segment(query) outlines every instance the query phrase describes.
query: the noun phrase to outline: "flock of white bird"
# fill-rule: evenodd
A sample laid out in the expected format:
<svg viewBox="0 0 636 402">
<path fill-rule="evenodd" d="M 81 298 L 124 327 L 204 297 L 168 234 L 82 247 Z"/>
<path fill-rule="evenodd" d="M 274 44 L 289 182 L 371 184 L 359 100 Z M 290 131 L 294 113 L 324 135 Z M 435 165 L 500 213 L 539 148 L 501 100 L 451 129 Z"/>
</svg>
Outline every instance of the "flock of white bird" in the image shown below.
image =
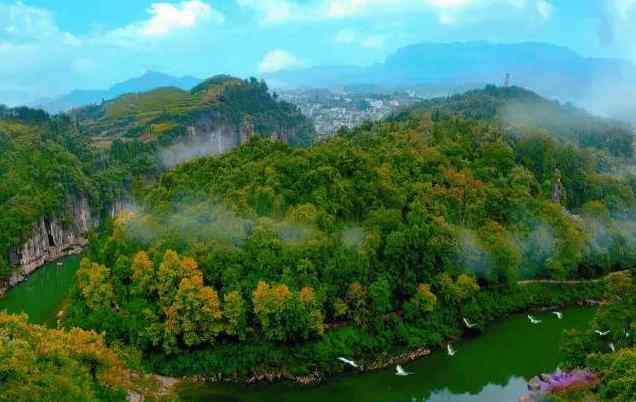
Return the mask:
<svg viewBox="0 0 636 402">
<path fill-rule="evenodd" d="M 360 366 L 354 361 L 350 359 L 343 357 L 338 357 L 337 360 L 354 368 L 360 368 Z M 396 370 L 395 375 L 398 376 L 407 376 L 415 373 L 405 371 L 402 366 L 398 364 L 395 369 Z M 477 326 L 477 324 L 472 323 L 467 319 L 463 317 L 463 322 L 468 329 L 471 329 Z M 450 357 L 455 356 L 456 352 L 450 343 L 447 346 L 447 352 Z"/>
<path fill-rule="evenodd" d="M 342 357 L 338 357 L 338 360 L 354 368 L 360 368 L 358 364 L 353 360 Z M 398 364 L 396 368 L 395 376 L 407 376 L 415 373 L 405 371 L 402 366 Z M 528 314 L 527 316 L 531 324 L 536 325 L 541 324 L 543 320 L 539 320 Z M 447 354 L 452 357 L 456 354 L 456 351 L 449 342 L 447 345 Z M 471 329 L 477 326 L 477 324 L 471 323 L 468 319 L 464 317 L 463 322 L 468 329 Z M 595 330 L 595 331 L 599 336 L 603 337 L 609 334 L 610 330 L 605 331 Z M 560 321 L 563 317 L 562 312 L 556 311 L 552 312 Z M 614 343 L 609 343 L 610 348 L 614 353 L 616 350 Z M 625 330 L 625 336 L 629 338 L 630 333 Z"/>
</svg>

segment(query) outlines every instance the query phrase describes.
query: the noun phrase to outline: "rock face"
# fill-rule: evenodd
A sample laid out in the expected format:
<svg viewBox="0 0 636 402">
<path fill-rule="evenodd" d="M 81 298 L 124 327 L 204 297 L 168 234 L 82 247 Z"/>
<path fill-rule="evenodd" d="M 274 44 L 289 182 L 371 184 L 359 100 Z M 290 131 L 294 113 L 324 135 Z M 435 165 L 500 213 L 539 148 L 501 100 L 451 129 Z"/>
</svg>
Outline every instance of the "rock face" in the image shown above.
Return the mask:
<svg viewBox="0 0 636 402">
<path fill-rule="evenodd" d="M 202 142 L 209 145 L 209 153 L 214 154 L 222 154 L 249 141 L 253 134 L 255 129 L 253 119 L 248 115 L 244 116 L 242 122 L 238 127 L 211 113 L 199 116 L 192 124 L 186 127 L 186 131 L 191 139 L 197 139 L 198 142 Z M 290 138 L 294 133 L 283 128 L 272 133 L 269 137 L 287 144 Z"/>
<path fill-rule="evenodd" d="M 31 236 L 20 248 L 11 251 L 10 256 L 11 264 L 16 267 L 8 283 L 9 288 L 24 280 L 30 274 L 41 266 L 60 257 L 78 252 L 87 242 L 85 235 L 96 223 L 92 216 L 88 201 L 84 196 L 67 200 L 63 213 L 58 216 L 50 216 L 42 217 L 33 227 Z M 0 289 L 1 294 L 7 289 Z"/>
</svg>

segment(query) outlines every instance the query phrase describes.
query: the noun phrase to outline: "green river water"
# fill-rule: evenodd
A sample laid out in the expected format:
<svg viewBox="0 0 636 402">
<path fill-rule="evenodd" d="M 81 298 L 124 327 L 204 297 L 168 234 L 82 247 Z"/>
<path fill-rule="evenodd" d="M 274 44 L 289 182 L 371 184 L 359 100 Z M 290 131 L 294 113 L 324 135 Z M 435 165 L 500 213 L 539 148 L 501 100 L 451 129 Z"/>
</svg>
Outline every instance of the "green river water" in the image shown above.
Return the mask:
<svg viewBox="0 0 636 402">
<path fill-rule="evenodd" d="M 73 283 L 75 274 L 79 267 L 79 256 L 71 256 L 46 265 L 38 269 L 23 282 L 12 289 L 0 301 L 0 311 L 5 310 L 10 313 L 18 314 L 23 312 L 28 314 L 30 323 L 42 324 L 54 327 L 56 322 L 56 315 L 63 303 Z M 58 263 L 62 263 L 61 267 Z"/>
<path fill-rule="evenodd" d="M 186 402 L 433 402 L 516 402 L 525 391 L 528 380 L 539 373 L 555 371 L 560 360 L 559 343 L 566 328 L 584 328 L 594 314 L 593 309 L 574 308 L 565 310 L 562 321 L 551 313 L 535 314 L 543 322 L 538 325 L 531 325 L 524 313 L 490 324 L 481 336 L 455 343 L 456 355 L 451 357 L 444 351 L 436 351 L 430 356 L 403 366 L 414 375 L 400 378 L 394 374 L 394 368 L 371 373 L 359 374 L 349 371 L 347 375 L 329 379 L 324 384 L 313 387 L 302 387 L 286 383 L 252 386 L 227 384 L 187 385 L 180 388 L 180 396 Z M 13 313 L 27 312 L 31 322 L 54 326 L 57 312 L 63 304 L 73 283 L 74 276 L 79 266 L 79 258 L 75 256 L 60 260 L 63 266 L 53 263 L 41 268 L 0 300 L 0 309 Z"/>
<path fill-rule="evenodd" d="M 584 328 L 594 314 L 593 309 L 577 309 L 566 309 L 562 320 L 549 313 L 534 315 L 544 321 L 539 325 L 531 325 L 525 314 L 516 316 L 491 324 L 481 336 L 459 342 L 454 345 L 457 354 L 451 358 L 446 352 L 437 351 L 430 356 L 404 366 L 405 370 L 415 373 L 407 377 L 399 377 L 394 374 L 394 368 L 372 373 L 344 376 L 327 380 L 325 384 L 314 387 L 302 387 L 290 384 L 259 385 L 253 386 L 220 384 L 181 387 L 180 396 L 187 402 L 422 402 L 516 402 L 526 389 L 528 380 L 540 373 L 555 371 L 560 360 L 559 345 L 564 330 L 570 328 Z"/>
</svg>

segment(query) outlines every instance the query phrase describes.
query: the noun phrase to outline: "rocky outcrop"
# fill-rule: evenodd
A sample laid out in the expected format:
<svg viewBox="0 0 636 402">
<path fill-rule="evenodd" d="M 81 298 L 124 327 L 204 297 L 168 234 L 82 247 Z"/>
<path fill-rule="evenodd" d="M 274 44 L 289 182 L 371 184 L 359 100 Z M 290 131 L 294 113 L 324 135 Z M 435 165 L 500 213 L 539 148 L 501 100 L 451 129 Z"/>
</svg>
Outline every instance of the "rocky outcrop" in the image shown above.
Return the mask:
<svg viewBox="0 0 636 402">
<path fill-rule="evenodd" d="M 128 199 L 122 197 L 114 200 L 108 207 L 107 211 L 110 218 L 113 219 L 123 211 L 129 209 L 130 209 L 131 203 Z M 94 226 L 99 226 L 98 222 L 95 222 Z"/>
<path fill-rule="evenodd" d="M 211 113 L 201 115 L 191 124 L 186 127 L 186 131 L 190 140 L 199 143 L 204 143 L 209 150 L 205 153 L 218 154 L 222 154 L 232 149 L 249 141 L 255 130 L 253 119 L 248 115 L 244 116 L 241 124 L 237 127 L 236 125 L 228 123 L 219 116 Z M 287 144 L 290 138 L 295 134 L 291 131 L 282 128 L 270 134 L 271 138 Z"/>
<path fill-rule="evenodd" d="M 519 398 L 519 402 L 539 402 L 545 400 L 545 395 L 554 394 L 574 389 L 579 389 L 583 387 L 590 387 L 598 384 L 599 379 L 597 375 L 588 370 L 575 370 L 570 372 L 558 372 L 551 374 L 542 374 L 531 379 L 528 384 L 528 393 Z"/>
<path fill-rule="evenodd" d="M 43 217 L 33 226 L 31 236 L 22 246 L 10 252 L 10 262 L 15 268 L 13 273 L 8 282 L 8 288 L 13 287 L 42 265 L 66 255 L 77 253 L 87 242 L 85 235 L 95 224 L 88 201 L 84 196 L 68 200 L 62 213 L 56 216 L 49 216 Z M 1 294 L 7 289 L 0 289 Z"/>
</svg>

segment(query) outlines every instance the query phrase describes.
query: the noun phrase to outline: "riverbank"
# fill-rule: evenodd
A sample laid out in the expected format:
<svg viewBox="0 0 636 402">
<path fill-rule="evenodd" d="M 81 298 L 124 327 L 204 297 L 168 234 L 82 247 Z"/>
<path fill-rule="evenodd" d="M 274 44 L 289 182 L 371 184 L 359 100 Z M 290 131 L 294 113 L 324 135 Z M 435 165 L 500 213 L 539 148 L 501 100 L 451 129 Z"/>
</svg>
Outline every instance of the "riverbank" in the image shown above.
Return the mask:
<svg viewBox="0 0 636 402">
<path fill-rule="evenodd" d="M 443 350 L 434 351 L 425 357 L 403 365 L 404 369 L 414 374 L 405 377 L 395 376 L 395 366 L 390 366 L 385 369 L 361 372 L 354 369 L 348 369 L 316 386 L 302 386 L 288 381 L 247 385 L 239 383 L 218 382 L 214 383 L 181 384 L 178 388 L 180 398 L 186 402 L 226 401 L 231 402 L 322 402 L 326 400 L 333 402 L 386 402 L 420 400 L 432 402 L 513 402 L 526 392 L 528 381 L 537 373 L 554 371 L 562 357 L 559 350 L 559 343 L 565 329 L 580 329 L 586 327 L 594 314 L 594 309 L 576 307 L 562 310 L 564 318 L 560 320 L 550 312 L 536 313 L 537 317 L 543 321 L 541 325 L 531 325 L 524 312 L 489 324 L 481 335 L 468 337 L 452 343 L 457 355 L 451 357 Z"/>
<path fill-rule="evenodd" d="M 387 316 L 381 327 L 366 331 L 353 325 L 339 326 L 325 333 L 321 339 L 301 344 L 282 345 L 255 339 L 248 344 L 221 344 L 205 349 L 186 352 L 171 356 L 159 353 L 146 356 L 150 370 L 166 376 L 195 378 L 197 382 L 269 383 L 284 380 L 306 385 L 314 385 L 328 378 L 351 370 L 337 361 L 337 357 L 344 356 L 355 360 L 362 369 L 353 371 L 364 371 L 382 368 L 406 362 L 395 358 L 415 354 L 418 358 L 445 347 L 448 340 L 454 341 L 468 334 L 462 319 L 466 317 L 478 324 L 477 332 L 483 330 L 491 323 L 517 313 L 529 311 L 540 311 L 546 307 L 559 308 L 566 306 L 587 305 L 587 301 L 602 299 L 606 281 L 602 279 L 587 282 L 565 283 L 528 283 L 507 288 L 491 289 L 483 291 L 461 306 L 440 306 L 425 319 L 414 323 L 405 323 L 397 313 Z"/>
<path fill-rule="evenodd" d="M 45 325 L 52 327 L 56 327 L 57 313 L 64 303 L 68 294 L 74 283 L 76 273 L 79 267 L 79 256 L 72 255 L 44 265 L 32 273 L 27 280 L 8 291 L 6 295 L 0 299 L 0 310 L 6 310 L 10 313 L 15 314 L 28 313 L 30 323 Z"/>
<path fill-rule="evenodd" d="M 9 291 L 28 279 L 32 275 L 43 267 L 60 261 L 68 257 L 76 255 L 80 255 L 83 249 L 89 242 L 85 239 L 79 239 L 76 244 L 70 246 L 58 252 L 50 253 L 45 256 L 40 258 L 36 261 L 26 265 L 21 265 L 13 267 L 13 272 L 10 278 L 4 285 L 0 286 L 0 299 L 4 297 Z"/>
</svg>

